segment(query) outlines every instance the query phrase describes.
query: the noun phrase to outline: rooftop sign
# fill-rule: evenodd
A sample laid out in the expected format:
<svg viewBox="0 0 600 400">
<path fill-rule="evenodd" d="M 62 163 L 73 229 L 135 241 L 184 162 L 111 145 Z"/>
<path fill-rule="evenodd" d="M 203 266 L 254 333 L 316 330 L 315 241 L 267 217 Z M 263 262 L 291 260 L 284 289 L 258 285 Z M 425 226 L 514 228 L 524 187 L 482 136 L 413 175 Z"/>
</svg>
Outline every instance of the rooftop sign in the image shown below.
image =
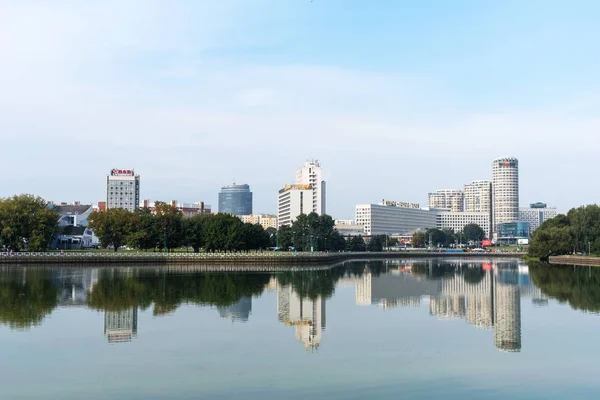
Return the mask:
<svg viewBox="0 0 600 400">
<path fill-rule="evenodd" d="M 387 206 L 400 207 L 418 209 L 420 208 L 420 205 L 417 203 L 397 202 L 396 201 L 382 200 L 382 203 Z"/>
<path fill-rule="evenodd" d="M 134 176 L 134 171 L 132 170 L 114 169 L 112 169 L 110 175 L 113 176 Z"/>
</svg>

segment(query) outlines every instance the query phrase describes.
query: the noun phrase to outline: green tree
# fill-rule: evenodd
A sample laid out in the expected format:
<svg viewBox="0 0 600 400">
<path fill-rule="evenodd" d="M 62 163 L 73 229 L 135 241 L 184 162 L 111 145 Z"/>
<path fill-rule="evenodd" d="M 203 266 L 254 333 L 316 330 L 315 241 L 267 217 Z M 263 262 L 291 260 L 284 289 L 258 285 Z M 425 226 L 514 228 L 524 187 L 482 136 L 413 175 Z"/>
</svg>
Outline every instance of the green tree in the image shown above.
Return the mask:
<svg viewBox="0 0 600 400">
<path fill-rule="evenodd" d="M 348 250 L 354 252 L 366 251 L 366 246 L 364 240 L 361 236 L 354 236 L 347 242 L 348 244 Z"/>
<path fill-rule="evenodd" d="M 181 246 L 184 238 L 183 229 L 183 214 L 178 208 L 166 203 L 158 201 L 154 203 L 155 207 L 154 213 L 155 215 L 155 228 L 159 235 L 158 246 L 160 249 L 164 249 L 166 238 L 166 246 L 168 251 Z"/>
<path fill-rule="evenodd" d="M 485 239 L 485 232 L 479 225 L 475 224 L 468 224 L 463 227 L 462 233 L 462 237 L 463 241 L 471 241 L 478 242 Z"/>
<path fill-rule="evenodd" d="M 423 248 L 427 246 L 426 242 L 427 240 L 426 233 L 421 231 L 418 231 L 413 234 L 411 241 L 411 244 L 413 248 Z"/>
<path fill-rule="evenodd" d="M 149 208 L 145 207 L 135 211 L 134 224 L 137 225 L 135 231 L 130 236 L 130 240 L 128 243 L 131 247 L 143 250 L 155 249 L 157 246 L 159 241 L 160 235 L 157 229 L 156 218 Z"/>
<path fill-rule="evenodd" d="M 293 231 L 291 227 L 292 226 L 281 226 L 278 230 L 278 235 L 279 247 L 286 250 L 293 246 Z"/>
<path fill-rule="evenodd" d="M 117 208 L 111 208 L 104 211 L 93 211 L 88 218 L 90 228 L 94 230 L 95 234 L 99 239 L 103 247 L 107 247 L 112 246 L 115 252 L 127 243 L 135 242 L 138 238 L 131 236 L 138 232 L 138 219 L 136 214 L 125 209 Z"/>
<path fill-rule="evenodd" d="M 346 249 L 347 245 L 345 238 L 336 230 L 333 231 L 329 237 L 327 241 L 327 248 L 328 250 L 337 251 L 343 251 Z"/>
<path fill-rule="evenodd" d="M 385 236 L 383 235 L 372 235 L 367 245 L 367 250 L 371 252 L 379 252 L 383 251 Z"/>
<path fill-rule="evenodd" d="M 57 213 L 47 207 L 46 201 L 39 197 L 25 194 L 26 195 L 18 195 L 8 198 L 0 200 L 0 243 L 13 251 L 21 251 L 26 249 L 30 251 L 44 251 L 48 248 L 57 229 L 58 217 Z"/>
<path fill-rule="evenodd" d="M 277 229 L 272 227 L 268 227 L 265 231 L 269 238 L 269 247 L 273 247 L 271 248 L 277 247 L 278 243 L 278 233 Z"/>
<path fill-rule="evenodd" d="M 205 244 L 205 223 L 211 217 L 203 214 L 199 214 L 188 218 L 184 218 L 182 225 L 184 233 L 184 244 L 193 248 L 194 252 L 198 253 Z"/>
</svg>

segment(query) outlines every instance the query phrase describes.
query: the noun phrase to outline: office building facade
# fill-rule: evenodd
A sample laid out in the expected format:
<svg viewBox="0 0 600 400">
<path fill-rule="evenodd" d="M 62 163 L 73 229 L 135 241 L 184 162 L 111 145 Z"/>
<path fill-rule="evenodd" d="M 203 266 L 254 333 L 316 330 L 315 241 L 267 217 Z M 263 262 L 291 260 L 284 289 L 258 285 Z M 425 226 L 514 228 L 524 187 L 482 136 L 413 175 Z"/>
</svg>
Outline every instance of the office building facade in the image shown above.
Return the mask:
<svg viewBox="0 0 600 400">
<path fill-rule="evenodd" d="M 549 219 L 555 218 L 558 214 L 557 208 L 549 207 L 544 203 L 535 203 L 530 205 L 530 207 L 523 207 L 519 209 L 519 221 L 523 222 L 527 222 L 529 225 L 530 235 L 534 231 L 544 222 Z"/>
<path fill-rule="evenodd" d="M 326 183 L 323 179 L 322 169 L 318 160 L 309 160 L 301 167 L 296 171 L 296 185 L 310 185 L 312 189 L 312 199 L 311 212 L 314 212 L 320 215 L 326 214 Z"/>
<path fill-rule="evenodd" d="M 450 229 L 455 232 L 461 232 L 465 226 L 471 224 L 476 224 L 484 230 L 487 238 L 491 238 L 490 215 L 485 212 L 456 212 L 438 211 L 436 215 L 437 229 Z"/>
<path fill-rule="evenodd" d="M 464 186 L 465 210 L 467 212 L 484 212 L 489 214 L 491 219 L 492 200 L 491 191 L 491 181 L 487 180 L 476 180 Z"/>
<path fill-rule="evenodd" d="M 356 224 L 364 226 L 364 231 L 366 235 L 389 234 L 411 234 L 420 229 L 436 228 L 436 212 L 432 210 L 428 210 L 420 209 L 418 204 L 383 201 L 383 204 L 362 204 L 356 205 L 355 211 L 356 213 L 355 218 Z"/>
<path fill-rule="evenodd" d="M 513 157 L 502 157 L 493 161 L 492 166 L 492 226 L 493 232 L 497 232 L 498 224 L 518 221 L 519 217 L 519 177 L 518 160 Z"/>
<path fill-rule="evenodd" d="M 219 197 L 218 213 L 225 213 L 239 216 L 252 214 L 253 198 L 249 185 L 245 184 L 235 185 L 237 184 L 233 184 L 222 187 Z"/>
<path fill-rule="evenodd" d="M 115 208 L 121 208 L 133 211 L 137 209 L 140 201 L 140 176 L 135 174 L 133 170 L 112 169 L 110 173 L 107 177 L 106 196 L 107 199 L 106 204 L 106 209 Z"/>
<path fill-rule="evenodd" d="M 176 200 L 173 200 L 165 204 L 167 204 L 181 211 L 184 217 L 191 217 L 200 214 L 211 214 L 211 206 L 206 204 L 203 202 L 187 203 L 183 203 Z M 156 207 L 155 202 L 151 202 L 150 200 L 143 200 L 140 205 L 141 208 L 148 208 L 152 213 L 156 213 Z"/>
<path fill-rule="evenodd" d="M 433 193 L 429 193 L 428 197 L 429 199 L 429 209 L 445 209 L 449 210 L 453 212 L 460 212 L 464 211 L 464 193 L 462 190 L 452 189 L 440 189 Z"/>
<path fill-rule="evenodd" d="M 287 185 L 279 191 L 278 200 L 278 226 L 290 226 L 300 214 L 310 214 L 313 210 L 313 188 L 309 185 L 297 184 L 295 185 Z"/>
</svg>

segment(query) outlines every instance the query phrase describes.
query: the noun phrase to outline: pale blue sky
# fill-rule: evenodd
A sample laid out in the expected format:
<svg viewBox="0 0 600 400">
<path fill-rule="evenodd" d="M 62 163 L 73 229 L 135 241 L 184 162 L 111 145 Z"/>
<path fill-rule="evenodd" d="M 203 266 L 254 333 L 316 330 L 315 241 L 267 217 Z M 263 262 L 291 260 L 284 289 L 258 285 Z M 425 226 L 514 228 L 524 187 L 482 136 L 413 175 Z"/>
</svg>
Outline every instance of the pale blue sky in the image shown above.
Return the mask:
<svg viewBox="0 0 600 400">
<path fill-rule="evenodd" d="M 156 200 L 205 201 L 216 209 L 218 188 L 234 180 L 252 185 L 256 212 L 275 212 L 277 190 L 294 179 L 296 170 L 308 157 L 321 160 L 328 183 L 328 212 L 339 218 L 353 217 L 355 203 L 379 202 L 383 198 L 425 204 L 427 192 L 440 188 L 459 188 L 470 180 L 490 178 L 492 159 L 507 155 L 519 157 L 521 169 L 521 204 L 542 200 L 563 210 L 598 199 L 600 188 L 591 182 L 600 143 L 599 78 L 600 1 L 402 1 L 332 0 L 104 1 L 100 2 L 0 0 L 0 181 L 0 197 L 28 191 L 56 201 L 99 202 L 105 195 L 105 176 L 111 168 L 134 168 L 142 177 L 142 197 Z"/>
</svg>

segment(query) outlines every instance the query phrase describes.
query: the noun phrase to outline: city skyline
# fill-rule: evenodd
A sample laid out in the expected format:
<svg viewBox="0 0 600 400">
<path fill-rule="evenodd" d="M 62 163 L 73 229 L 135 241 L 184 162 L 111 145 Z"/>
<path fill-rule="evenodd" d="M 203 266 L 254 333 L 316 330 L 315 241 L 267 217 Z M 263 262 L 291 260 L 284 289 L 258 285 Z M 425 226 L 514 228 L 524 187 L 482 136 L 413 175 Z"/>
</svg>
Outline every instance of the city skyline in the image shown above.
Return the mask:
<svg viewBox="0 0 600 400">
<path fill-rule="evenodd" d="M 473 3 L 428 5 L 383 1 L 371 8 L 368 3 L 247 1 L 222 0 L 213 4 L 88 4 L 70 1 L 36 5 L 11 0 L 3 2 L 0 22 L 0 51 L 6 61 L 0 67 L 0 130 L 4 142 L 0 150 L 0 168 L 11 173 L 0 176 L 1 197 L 30 192 L 48 199 L 78 200 L 91 204 L 104 197 L 100 172 L 113 165 L 132 166 L 143 178 L 143 198 L 207 202 L 215 206 L 219 186 L 234 177 L 253 186 L 256 212 L 273 213 L 277 205 L 274 194 L 300 161 L 312 156 L 323 161 L 329 201 L 328 213 L 343 218 L 351 217 L 355 203 L 371 203 L 383 197 L 424 204 L 430 188 L 457 187 L 472 179 L 485 179 L 488 161 L 508 153 L 521 161 L 521 205 L 543 200 L 563 210 L 597 201 L 600 188 L 589 187 L 581 171 L 593 171 L 598 135 L 595 54 L 589 51 L 599 34 L 593 17 L 600 4 L 582 1 L 588 11 L 576 14 L 568 4 Z M 66 169 L 55 157 L 65 146 L 84 161 Z M 580 144 L 565 152 L 564 140 Z M 161 25 L 168 34 L 157 35 L 155 27 Z M 391 185 L 401 172 L 402 183 Z"/>
</svg>

